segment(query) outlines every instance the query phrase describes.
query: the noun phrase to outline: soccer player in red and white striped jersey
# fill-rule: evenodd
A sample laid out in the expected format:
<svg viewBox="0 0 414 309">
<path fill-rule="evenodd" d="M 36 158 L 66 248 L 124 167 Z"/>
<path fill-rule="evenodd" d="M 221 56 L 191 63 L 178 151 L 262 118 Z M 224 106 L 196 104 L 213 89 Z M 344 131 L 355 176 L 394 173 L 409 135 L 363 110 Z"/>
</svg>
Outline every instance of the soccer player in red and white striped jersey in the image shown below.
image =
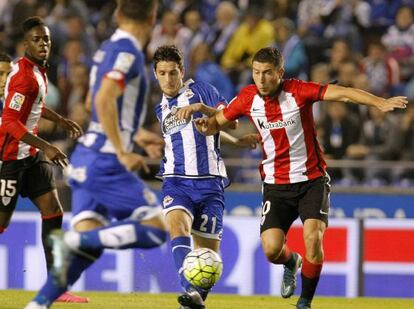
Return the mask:
<svg viewBox="0 0 414 309">
<path fill-rule="evenodd" d="M 24 21 L 22 25 L 24 36 L 25 56 L 20 59 L 13 65 L 5 86 L 5 98 L 0 131 L 0 234 L 4 232 L 8 226 L 16 205 L 18 195 L 29 197 L 39 210 L 42 217 L 42 238 L 48 270 L 52 262 L 51 248 L 47 243 L 46 239 L 52 230 L 61 228 L 63 213 L 55 185 L 51 166 L 44 156 L 62 168 L 66 165 L 66 156 L 61 150 L 38 137 L 38 122 L 41 117 L 52 121 L 67 131 L 72 138 L 81 136 L 82 130 L 78 124 L 57 114 L 45 106 L 45 98 L 47 94 L 47 61 L 51 47 L 50 34 L 42 19 L 38 17 L 31 17 Z M 60 301 L 69 302 L 86 302 L 87 298 L 81 298 L 71 294 L 65 294 L 61 296 Z"/>
<path fill-rule="evenodd" d="M 293 79 L 287 80 L 282 79 L 284 71 L 282 54 L 275 48 L 262 48 L 254 56 L 252 66 L 254 84 L 243 88 L 227 107 L 212 117 L 196 119 L 195 122 L 198 130 L 206 135 L 216 134 L 224 125 L 246 115 L 256 127 L 261 137 L 263 160 L 260 166 L 260 170 L 263 182 L 263 204 L 261 224 L 261 241 L 264 252 L 270 262 L 276 264 L 283 264 L 285 269 L 281 289 L 281 296 L 287 298 L 292 295 L 296 286 L 296 272 L 302 264 L 302 257 L 289 249 L 286 243 L 286 236 L 293 221 L 300 217 L 304 225 L 303 235 L 306 251 L 301 272 L 302 280 L 302 292 L 296 306 L 300 309 L 310 308 L 322 268 L 323 258 L 322 244 L 324 232 L 328 224 L 329 198 L 330 186 L 322 151 L 317 141 L 312 111 L 313 103 L 321 100 L 330 101 L 350 102 L 374 106 L 385 112 L 391 111 L 397 108 L 405 108 L 408 102 L 406 97 L 381 98 L 361 90 L 333 85 L 325 85 Z"/>
</svg>

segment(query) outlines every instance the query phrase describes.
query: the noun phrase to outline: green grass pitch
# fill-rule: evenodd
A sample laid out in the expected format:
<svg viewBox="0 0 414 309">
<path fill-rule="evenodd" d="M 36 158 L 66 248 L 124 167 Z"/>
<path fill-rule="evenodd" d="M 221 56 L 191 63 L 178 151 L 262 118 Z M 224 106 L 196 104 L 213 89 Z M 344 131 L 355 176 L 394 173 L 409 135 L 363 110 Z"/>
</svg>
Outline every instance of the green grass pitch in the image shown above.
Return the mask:
<svg viewBox="0 0 414 309">
<path fill-rule="evenodd" d="M 110 292 L 84 292 L 78 294 L 90 297 L 91 302 L 87 304 L 57 304 L 51 307 L 57 309 L 129 309 L 177 309 L 178 305 L 175 294 L 116 293 Z M 279 297 L 261 296 L 250 296 L 252 297 L 216 294 L 212 293 L 206 303 L 206 309 L 279 309 L 294 309 L 297 298 L 296 296 L 286 300 Z M 313 303 L 312 309 L 390 309 L 394 308 L 403 309 L 414 309 L 414 299 L 357 298 L 353 299 L 341 298 L 316 297 Z M 30 292 L 17 290 L 0 290 L 0 309 L 22 309 L 29 300 L 34 296 L 34 292 Z"/>
</svg>

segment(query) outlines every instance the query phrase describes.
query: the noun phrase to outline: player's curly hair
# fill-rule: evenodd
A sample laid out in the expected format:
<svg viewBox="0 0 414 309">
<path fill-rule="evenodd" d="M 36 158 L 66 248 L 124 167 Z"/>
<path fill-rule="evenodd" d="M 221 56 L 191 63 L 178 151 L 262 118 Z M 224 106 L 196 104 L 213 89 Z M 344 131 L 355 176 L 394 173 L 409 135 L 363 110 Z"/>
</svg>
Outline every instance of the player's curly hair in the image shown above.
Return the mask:
<svg viewBox="0 0 414 309">
<path fill-rule="evenodd" d="M 23 21 L 22 26 L 22 30 L 24 35 L 25 34 L 31 30 L 33 28 L 39 26 L 45 26 L 45 22 L 44 21 L 41 17 L 37 16 L 32 16 Z"/>
<path fill-rule="evenodd" d="M 164 45 L 159 47 L 158 47 L 154 54 L 153 58 L 153 62 L 154 70 L 156 70 L 157 64 L 162 61 L 170 62 L 174 62 L 178 64 L 178 65 L 181 70 L 184 68 L 183 61 L 183 55 L 181 51 L 174 45 Z"/>
<path fill-rule="evenodd" d="M 158 0 L 117 0 L 118 8 L 122 15 L 130 19 L 138 21 L 146 21 L 150 16 L 154 7 L 158 2 Z"/>
<path fill-rule="evenodd" d="M 276 68 L 280 68 L 283 67 L 284 62 L 283 57 L 280 51 L 275 47 L 267 47 L 259 50 L 254 56 L 252 62 L 256 61 L 257 62 L 265 63 L 269 63 L 273 64 Z"/>
</svg>

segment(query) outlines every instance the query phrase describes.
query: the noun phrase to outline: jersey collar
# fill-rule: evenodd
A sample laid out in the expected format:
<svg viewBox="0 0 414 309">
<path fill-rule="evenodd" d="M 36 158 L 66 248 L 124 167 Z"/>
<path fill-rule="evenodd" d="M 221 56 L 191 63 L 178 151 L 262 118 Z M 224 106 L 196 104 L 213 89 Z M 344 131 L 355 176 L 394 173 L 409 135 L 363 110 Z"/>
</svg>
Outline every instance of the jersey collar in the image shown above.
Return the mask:
<svg viewBox="0 0 414 309">
<path fill-rule="evenodd" d="M 124 30 L 118 28 L 111 37 L 110 41 L 116 41 L 122 39 L 127 39 L 131 40 L 134 45 L 138 50 L 142 51 L 142 47 L 140 42 L 130 33 Z"/>
<path fill-rule="evenodd" d="M 42 66 L 39 64 L 30 59 L 26 56 L 26 55 L 22 57 L 23 61 L 24 61 L 29 64 L 29 65 L 33 67 L 37 67 L 38 68 L 40 72 L 45 73 L 47 73 L 46 72 L 48 68 L 48 64 L 46 61 L 46 66 Z"/>
</svg>

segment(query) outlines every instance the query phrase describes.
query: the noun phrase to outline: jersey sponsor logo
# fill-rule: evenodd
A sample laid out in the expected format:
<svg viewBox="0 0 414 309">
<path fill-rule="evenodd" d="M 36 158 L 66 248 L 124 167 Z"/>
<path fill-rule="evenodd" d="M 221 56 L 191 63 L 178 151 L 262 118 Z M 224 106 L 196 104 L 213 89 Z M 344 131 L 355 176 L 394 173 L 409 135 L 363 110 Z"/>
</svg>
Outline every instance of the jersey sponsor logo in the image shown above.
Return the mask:
<svg viewBox="0 0 414 309">
<path fill-rule="evenodd" d="M 17 111 L 20 111 L 25 99 L 25 97 L 24 95 L 17 92 L 13 95 L 13 96 L 9 105 L 10 108 Z"/>
<path fill-rule="evenodd" d="M 133 63 L 135 59 L 135 57 L 133 54 L 125 52 L 120 52 L 118 55 L 114 65 L 113 70 L 116 70 L 126 74 L 129 70 Z"/>
<path fill-rule="evenodd" d="M 292 118 L 286 121 L 279 120 L 275 122 L 266 122 L 259 119 L 257 121 L 260 128 L 261 129 L 266 129 L 268 130 L 285 128 L 287 127 L 294 126 L 297 124 L 297 120 Z"/>
<path fill-rule="evenodd" d="M 191 121 L 192 120 L 192 116 L 188 119 L 181 119 L 183 120 L 178 119 L 175 115 L 179 108 L 178 108 L 174 106 L 171 111 L 164 119 L 161 127 L 162 127 L 163 134 L 167 135 L 171 135 L 178 132 L 188 125 Z"/>
<path fill-rule="evenodd" d="M 168 195 L 164 197 L 163 202 L 164 207 L 168 206 L 172 203 L 174 199 L 170 196 Z"/>
</svg>

